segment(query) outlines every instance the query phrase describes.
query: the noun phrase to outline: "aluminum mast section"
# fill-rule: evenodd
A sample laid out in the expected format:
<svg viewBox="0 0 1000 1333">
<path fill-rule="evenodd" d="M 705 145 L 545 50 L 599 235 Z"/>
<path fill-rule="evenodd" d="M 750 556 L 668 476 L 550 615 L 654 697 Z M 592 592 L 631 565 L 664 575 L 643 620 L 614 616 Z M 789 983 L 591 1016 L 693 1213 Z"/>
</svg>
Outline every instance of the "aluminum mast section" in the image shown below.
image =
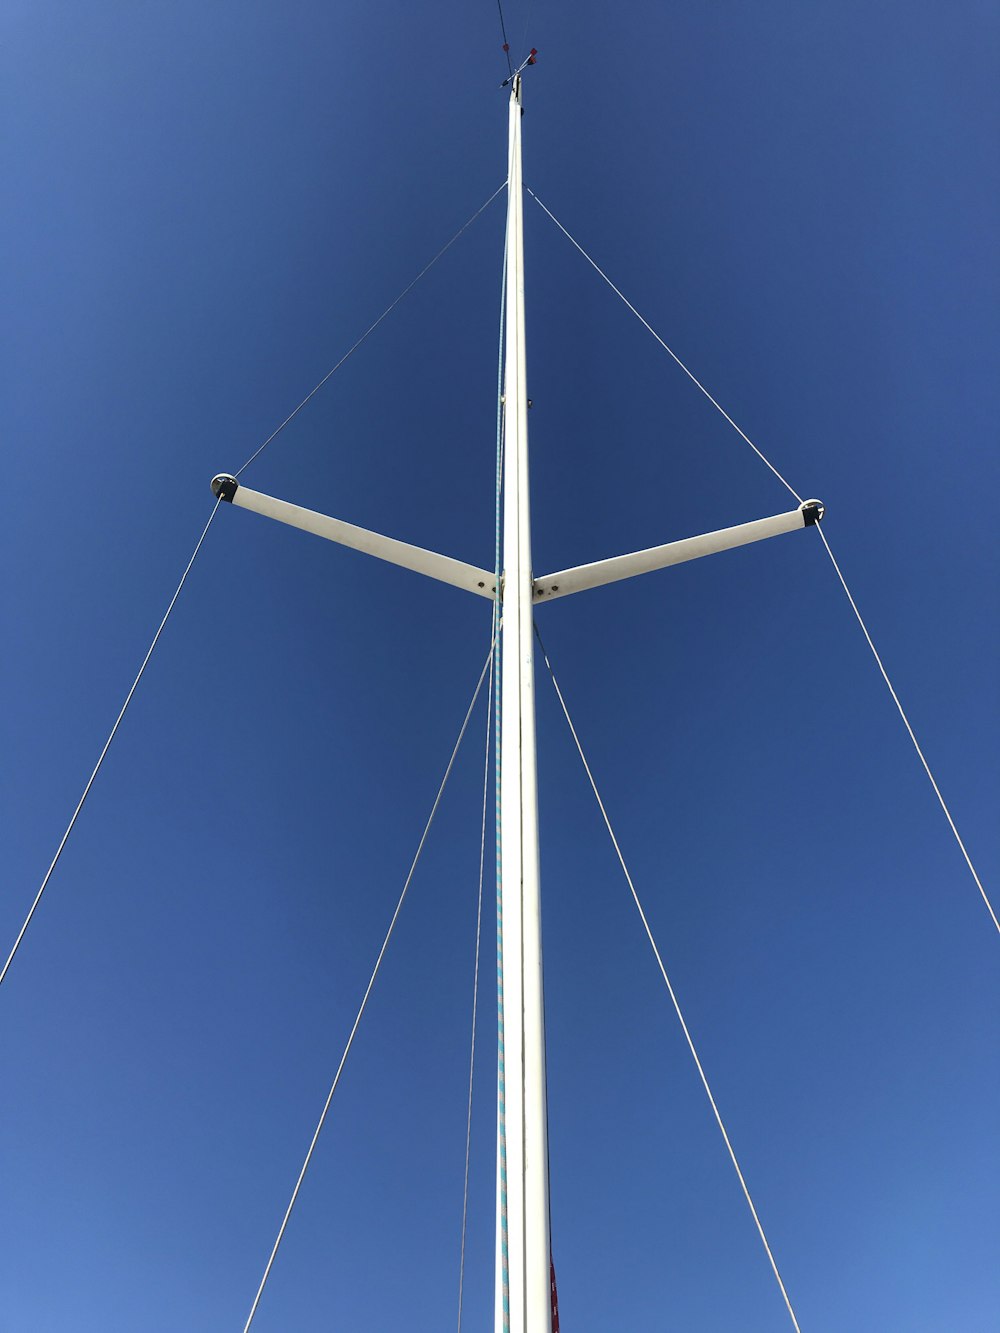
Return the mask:
<svg viewBox="0 0 1000 1333">
<path fill-rule="evenodd" d="M 521 79 L 514 78 L 509 106 L 509 144 L 504 409 L 503 617 L 501 679 L 501 824 L 502 988 L 504 1011 L 504 1067 L 498 1089 L 498 1106 L 505 1106 L 506 1156 L 506 1245 L 502 1227 L 499 1139 L 495 1327 L 497 1333 L 551 1333 L 551 1309 L 548 1164 L 539 870 L 529 486 L 523 259 L 521 137 Z M 509 1324 L 505 1322 L 503 1280 L 506 1256 Z"/>
<path fill-rule="evenodd" d="M 505 310 L 503 564 L 500 687 L 500 881 L 502 964 L 498 980 L 503 998 L 503 1061 L 498 1070 L 497 1202 L 495 1333 L 552 1333 L 545 1049 L 540 900 L 534 684 L 533 605 L 816 524 L 823 518 L 824 506 L 817 500 L 805 501 L 794 511 L 532 579 L 531 561 L 523 261 L 521 139 L 521 72 L 514 75 L 509 107 L 508 205 L 506 244 L 507 269 Z M 494 573 L 242 487 L 234 475 L 221 473 L 211 483 L 216 498 L 481 596 L 493 598 Z M 502 1169 L 501 1142 L 505 1142 L 506 1170 Z"/>
</svg>

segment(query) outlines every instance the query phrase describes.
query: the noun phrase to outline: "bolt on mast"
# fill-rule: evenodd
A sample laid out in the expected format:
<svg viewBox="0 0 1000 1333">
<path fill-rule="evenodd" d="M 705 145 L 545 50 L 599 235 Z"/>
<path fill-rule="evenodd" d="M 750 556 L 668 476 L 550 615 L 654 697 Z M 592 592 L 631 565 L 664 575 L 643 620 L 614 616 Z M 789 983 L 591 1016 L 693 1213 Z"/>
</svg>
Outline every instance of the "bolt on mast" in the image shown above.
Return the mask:
<svg viewBox="0 0 1000 1333">
<path fill-rule="evenodd" d="M 504 1008 L 504 1059 L 498 1085 L 498 1115 L 505 1124 L 506 1172 L 502 1178 L 498 1137 L 497 1235 L 495 1333 L 551 1333 L 551 1311 L 548 1167 L 536 760 L 534 671 L 524 296 L 521 145 L 521 79 L 513 79 L 509 108 L 509 147 L 504 404 L 503 625 L 501 639 L 501 779 L 500 802 L 502 966 L 499 978 Z"/>
</svg>

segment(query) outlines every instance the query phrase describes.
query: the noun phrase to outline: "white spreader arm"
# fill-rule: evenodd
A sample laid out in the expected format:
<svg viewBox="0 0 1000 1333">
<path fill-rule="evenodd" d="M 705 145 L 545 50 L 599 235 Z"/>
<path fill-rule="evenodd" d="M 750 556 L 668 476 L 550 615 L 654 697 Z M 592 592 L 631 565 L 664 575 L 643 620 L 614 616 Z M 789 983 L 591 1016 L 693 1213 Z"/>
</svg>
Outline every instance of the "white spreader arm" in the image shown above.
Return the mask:
<svg viewBox="0 0 1000 1333">
<path fill-rule="evenodd" d="M 212 490 L 218 498 L 321 537 L 490 599 L 494 597 L 494 573 L 374 532 L 263 494 L 241 485 L 230 474 L 220 474 L 212 480 Z"/>
<path fill-rule="evenodd" d="M 560 571 L 534 581 L 533 589 L 535 602 L 551 600 L 579 591 L 607 584 L 802 528 L 818 522 L 823 516 L 824 508 L 818 500 L 808 500 L 794 511 L 628 554 Z"/>
</svg>

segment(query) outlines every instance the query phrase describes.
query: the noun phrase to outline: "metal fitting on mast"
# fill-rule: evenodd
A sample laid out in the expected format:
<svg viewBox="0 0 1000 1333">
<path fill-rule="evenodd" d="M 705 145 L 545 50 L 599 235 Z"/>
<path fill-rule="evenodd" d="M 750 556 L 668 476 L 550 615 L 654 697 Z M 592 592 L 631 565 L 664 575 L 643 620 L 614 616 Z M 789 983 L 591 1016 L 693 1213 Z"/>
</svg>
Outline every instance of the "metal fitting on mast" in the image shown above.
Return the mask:
<svg viewBox="0 0 1000 1333">
<path fill-rule="evenodd" d="M 212 479 L 211 488 L 217 499 L 232 502 L 240 484 L 232 474 L 218 474 Z"/>
<path fill-rule="evenodd" d="M 529 54 L 518 68 L 501 83 L 500 88 L 512 87 L 514 95 L 520 104 L 520 76 L 527 67 L 536 63 L 537 49 L 532 48 Z"/>
</svg>

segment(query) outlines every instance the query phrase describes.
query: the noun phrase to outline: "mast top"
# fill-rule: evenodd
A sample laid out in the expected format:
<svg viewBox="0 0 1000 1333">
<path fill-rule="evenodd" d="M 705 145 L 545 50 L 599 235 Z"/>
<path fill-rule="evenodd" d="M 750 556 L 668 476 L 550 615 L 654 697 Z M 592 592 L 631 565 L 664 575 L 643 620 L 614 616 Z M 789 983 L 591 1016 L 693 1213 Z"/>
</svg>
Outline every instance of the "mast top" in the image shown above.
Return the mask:
<svg viewBox="0 0 1000 1333">
<path fill-rule="evenodd" d="M 527 67 L 536 63 L 537 49 L 532 47 L 527 57 L 501 84 L 501 88 L 512 86 L 512 96 L 520 103 L 520 93 L 521 75 Z"/>
</svg>

